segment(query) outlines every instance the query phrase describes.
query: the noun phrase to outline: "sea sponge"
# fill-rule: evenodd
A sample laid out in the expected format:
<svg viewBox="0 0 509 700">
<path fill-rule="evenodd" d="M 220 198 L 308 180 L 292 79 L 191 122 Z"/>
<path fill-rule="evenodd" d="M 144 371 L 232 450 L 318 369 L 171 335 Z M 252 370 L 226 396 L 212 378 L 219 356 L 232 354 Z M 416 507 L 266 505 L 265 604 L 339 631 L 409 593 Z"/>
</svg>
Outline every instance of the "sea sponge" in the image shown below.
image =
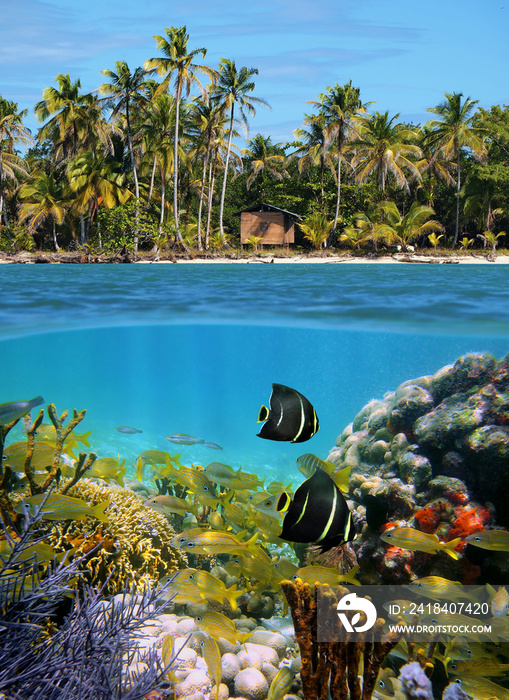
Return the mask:
<svg viewBox="0 0 509 700">
<path fill-rule="evenodd" d="M 106 512 L 108 521 L 105 525 L 92 518 L 54 523 L 49 541 L 53 546 L 65 549 L 76 548 L 75 556 L 91 551 L 83 566 L 90 584 L 99 585 L 106 583 L 105 592 L 115 594 L 124 590 L 125 586 L 135 582 L 141 591 L 147 583 L 152 586 L 163 576 L 187 566 L 187 557 L 185 553 L 173 548 L 169 544 L 175 533 L 165 516 L 143 505 L 143 499 L 128 489 L 95 483 L 88 479 L 83 479 L 68 491 L 69 496 L 78 497 L 93 505 L 109 499 L 110 505 Z M 67 480 L 62 479 L 59 487 L 65 486 Z"/>
<path fill-rule="evenodd" d="M 252 668 L 247 668 L 240 671 L 235 678 L 235 682 L 234 686 L 236 694 L 248 700 L 264 700 L 267 695 L 269 687 L 266 678 L 259 670 Z"/>
</svg>

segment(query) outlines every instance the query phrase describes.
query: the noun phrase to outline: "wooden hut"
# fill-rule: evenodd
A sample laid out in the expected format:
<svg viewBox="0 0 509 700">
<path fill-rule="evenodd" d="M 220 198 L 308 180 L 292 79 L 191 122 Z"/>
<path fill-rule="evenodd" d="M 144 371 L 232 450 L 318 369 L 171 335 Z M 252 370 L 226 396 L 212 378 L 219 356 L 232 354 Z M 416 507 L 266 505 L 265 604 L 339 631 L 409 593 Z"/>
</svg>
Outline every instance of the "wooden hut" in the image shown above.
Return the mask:
<svg viewBox="0 0 509 700">
<path fill-rule="evenodd" d="M 298 215 L 265 203 L 261 203 L 234 213 L 240 216 L 240 235 L 241 245 L 245 244 L 250 235 L 261 237 L 260 245 L 280 245 L 287 246 L 294 241 L 295 237 L 294 226 L 294 220 L 302 218 Z"/>
</svg>

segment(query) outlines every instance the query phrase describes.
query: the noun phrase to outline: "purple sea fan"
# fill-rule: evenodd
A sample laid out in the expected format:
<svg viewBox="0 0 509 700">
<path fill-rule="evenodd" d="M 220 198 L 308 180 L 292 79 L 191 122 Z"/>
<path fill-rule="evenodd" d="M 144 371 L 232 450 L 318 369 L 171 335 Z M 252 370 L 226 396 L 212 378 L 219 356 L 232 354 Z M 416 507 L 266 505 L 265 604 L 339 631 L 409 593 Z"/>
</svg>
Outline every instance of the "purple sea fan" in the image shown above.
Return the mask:
<svg viewBox="0 0 509 700">
<path fill-rule="evenodd" d="M 0 694 L 12 700 L 140 700 L 152 690 L 164 687 L 163 675 L 170 669 L 164 669 L 156 651 L 150 648 L 144 656 L 136 655 L 148 667 L 138 675 L 126 674 L 125 669 L 137 652 L 137 641 L 144 623 L 153 616 L 160 592 L 148 590 L 140 596 L 134 588 L 111 601 L 105 600 L 101 590 L 86 585 L 76 591 L 80 560 L 52 565 L 45 577 L 39 577 L 37 562 L 27 561 L 22 552 L 34 544 L 30 531 L 35 522 L 29 519 L 21 539 L 16 542 L 8 559 L 0 562 Z"/>
</svg>

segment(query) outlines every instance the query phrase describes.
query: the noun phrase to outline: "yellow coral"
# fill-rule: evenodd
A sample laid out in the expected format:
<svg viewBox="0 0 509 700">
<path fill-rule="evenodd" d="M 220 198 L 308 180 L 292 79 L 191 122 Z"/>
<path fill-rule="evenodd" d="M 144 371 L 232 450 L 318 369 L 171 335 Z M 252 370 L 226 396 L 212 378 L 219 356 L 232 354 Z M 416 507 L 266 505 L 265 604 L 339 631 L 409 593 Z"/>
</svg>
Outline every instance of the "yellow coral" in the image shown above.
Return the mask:
<svg viewBox="0 0 509 700">
<path fill-rule="evenodd" d="M 68 495 L 80 498 L 93 505 L 109 499 L 111 503 L 106 512 L 108 521 L 105 525 L 92 518 L 55 523 L 50 538 L 51 543 L 67 549 L 71 546 L 76 548 L 75 557 L 85 553 L 97 546 L 86 560 L 85 566 L 92 584 L 106 584 L 106 591 L 111 594 L 117 594 L 128 584 L 136 583 L 140 590 L 147 584 L 154 585 L 161 577 L 188 565 L 185 553 L 171 547 L 169 543 L 175 533 L 165 516 L 143 505 L 143 500 L 129 489 L 95 483 L 87 479 L 83 479 L 69 490 Z M 62 480 L 60 487 L 64 489 L 66 480 Z"/>
</svg>

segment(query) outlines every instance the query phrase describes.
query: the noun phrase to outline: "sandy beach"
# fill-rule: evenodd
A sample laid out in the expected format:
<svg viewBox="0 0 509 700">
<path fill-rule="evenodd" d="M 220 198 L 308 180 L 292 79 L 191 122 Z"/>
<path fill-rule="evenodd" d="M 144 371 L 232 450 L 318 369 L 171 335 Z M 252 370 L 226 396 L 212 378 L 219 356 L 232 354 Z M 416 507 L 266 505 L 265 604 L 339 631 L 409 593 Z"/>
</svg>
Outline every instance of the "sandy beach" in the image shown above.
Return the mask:
<svg viewBox="0 0 509 700">
<path fill-rule="evenodd" d="M 117 263 L 154 264 L 309 264 L 395 264 L 401 263 L 422 264 L 462 264 L 509 265 L 509 255 L 492 255 L 488 253 L 476 253 L 458 254 L 450 253 L 440 254 L 400 253 L 381 255 L 356 256 L 348 253 L 338 254 L 326 252 L 322 254 L 292 254 L 264 253 L 260 255 L 231 253 L 222 255 L 174 254 L 165 253 L 160 256 L 143 253 L 135 257 L 131 254 L 83 254 L 74 252 L 70 253 L 23 253 L 18 254 L 0 253 L 0 264 L 94 264 Z"/>
</svg>

